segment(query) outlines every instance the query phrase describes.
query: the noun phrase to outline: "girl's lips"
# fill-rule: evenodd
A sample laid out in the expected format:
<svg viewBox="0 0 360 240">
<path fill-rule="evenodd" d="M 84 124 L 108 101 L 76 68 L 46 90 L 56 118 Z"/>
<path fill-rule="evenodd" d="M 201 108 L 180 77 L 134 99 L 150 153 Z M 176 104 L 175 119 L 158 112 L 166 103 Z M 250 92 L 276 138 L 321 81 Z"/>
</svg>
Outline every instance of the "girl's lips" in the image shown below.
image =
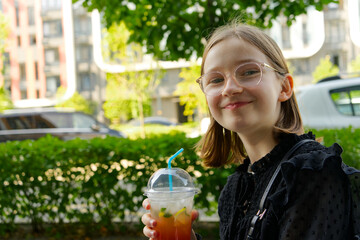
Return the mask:
<svg viewBox="0 0 360 240">
<path fill-rule="evenodd" d="M 248 104 L 250 102 L 235 102 L 233 103 L 227 104 L 224 108 L 224 109 L 228 109 L 231 110 L 239 108 Z"/>
</svg>

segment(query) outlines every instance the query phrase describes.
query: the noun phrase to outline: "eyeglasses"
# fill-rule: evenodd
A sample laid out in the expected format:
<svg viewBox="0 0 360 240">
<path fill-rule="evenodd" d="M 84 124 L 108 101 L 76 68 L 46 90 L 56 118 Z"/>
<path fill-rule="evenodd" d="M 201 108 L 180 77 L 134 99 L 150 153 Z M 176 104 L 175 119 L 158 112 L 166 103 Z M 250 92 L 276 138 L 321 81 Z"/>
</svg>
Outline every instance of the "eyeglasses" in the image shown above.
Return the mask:
<svg viewBox="0 0 360 240">
<path fill-rule="evenodd" d="M 263 68 L 266 67 L 282 75 L 286 74 L 277 70 L 266 63 L 249 62 L 241 64 L 237 67 L 233 73 L 233 79 L 235 79 L 235 83 L 239 86 L 244 87 L 255 87 L 261 82 L 263 73 Z M 223 73 L 218 71 L 214 71 L 216 72 L 211 72 L 204 74 L 196 80 L 199 84 L 201 88 L 205 95 L 212 96 L 216 96 L 221 95 L 228 80 Z"/>
</svg>

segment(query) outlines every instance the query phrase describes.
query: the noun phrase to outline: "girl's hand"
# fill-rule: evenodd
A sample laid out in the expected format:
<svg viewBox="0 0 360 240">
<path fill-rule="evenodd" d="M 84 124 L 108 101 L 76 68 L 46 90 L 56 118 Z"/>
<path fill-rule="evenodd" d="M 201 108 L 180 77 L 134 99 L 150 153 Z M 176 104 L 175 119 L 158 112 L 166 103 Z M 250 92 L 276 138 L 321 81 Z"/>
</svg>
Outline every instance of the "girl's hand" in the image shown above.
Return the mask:
<svg viewBox="0 0 360 240">
<path fill-rule="evenodd" d="M 159 235 L 159 233 L 158 232 L 154 230 L 154 228 L 157 224 L 156 220 L 151 217 L 150 213 L 147 213 L 143 215 L 141 220 L 145 226 L 143 230 L 144 235 L 150 238 L 150 240 L 156 240 Z M 147 210 L 150 210 L 151 207 L 148 199 L 145 199 L 142 204 L 143 208 Z M 192 222 L 197 219 L 199 215 L 198 211 L 194 210 L 192 210 L 191 215 Z M 192 229 L 192 235 L 191 240 L 196 240 L 196 237 L 194 232 Z"/>
</svg>

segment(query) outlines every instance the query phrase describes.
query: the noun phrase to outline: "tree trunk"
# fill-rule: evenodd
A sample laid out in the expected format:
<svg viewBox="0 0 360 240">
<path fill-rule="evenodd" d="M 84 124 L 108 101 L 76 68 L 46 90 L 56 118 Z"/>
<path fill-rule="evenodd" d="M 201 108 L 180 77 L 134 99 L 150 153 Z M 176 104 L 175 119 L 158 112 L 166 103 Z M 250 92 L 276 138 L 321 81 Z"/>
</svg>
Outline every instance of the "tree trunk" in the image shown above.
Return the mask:
<svg viewBox="0 0 360 240">
<path fill-rule="evenodd" d="M 146 137 L 145 129 L 144 118 L 143 101 L 142 93 L 140 92 L 138 92 L 137 95 L 137 99 L 139 115 L 140 124 L 141 128 L 140 137 L 143 139 L 147 138 Z M 141 76 L 136 76 L 137 79 L 141 78 L 139 77 Z M 137 73 L 136 75 L 138 75 Z"/>
<path fill-rule="evenodd" d="M 144 138 L 146 137 L 145 130 L 144 118 L 143 105 L 142 97 L 140 95 L 138 98 L 138 103 L 139 115 L 141 130 L 141 138 L 145 139 Z"/>
</svg>

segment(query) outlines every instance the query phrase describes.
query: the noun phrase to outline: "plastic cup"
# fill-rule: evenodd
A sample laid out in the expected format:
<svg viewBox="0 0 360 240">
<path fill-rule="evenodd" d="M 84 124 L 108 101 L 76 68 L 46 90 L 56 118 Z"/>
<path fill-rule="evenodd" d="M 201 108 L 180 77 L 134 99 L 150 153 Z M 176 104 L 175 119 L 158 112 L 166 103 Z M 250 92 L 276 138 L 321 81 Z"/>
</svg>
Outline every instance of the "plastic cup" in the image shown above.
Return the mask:
<svg viewBox="0 0 360 240">
<path fill-rule="evenodd" d="M 193 206 L 194 195 L 198 193 L 199 191 L 194 185 L 192 178 L 187 172 L 179 168 L 164 168 L 158 170 L 150 177 L 145 194 L 149 199 L 151 206 L 151 216 L 158 221 L 155 229 L 159 234 L 158 240 L 191 240 L 191 213 Z M 169 178 L 171 179 L 172 185 L 172 189 L 171 191 Z"/>
</svg>

